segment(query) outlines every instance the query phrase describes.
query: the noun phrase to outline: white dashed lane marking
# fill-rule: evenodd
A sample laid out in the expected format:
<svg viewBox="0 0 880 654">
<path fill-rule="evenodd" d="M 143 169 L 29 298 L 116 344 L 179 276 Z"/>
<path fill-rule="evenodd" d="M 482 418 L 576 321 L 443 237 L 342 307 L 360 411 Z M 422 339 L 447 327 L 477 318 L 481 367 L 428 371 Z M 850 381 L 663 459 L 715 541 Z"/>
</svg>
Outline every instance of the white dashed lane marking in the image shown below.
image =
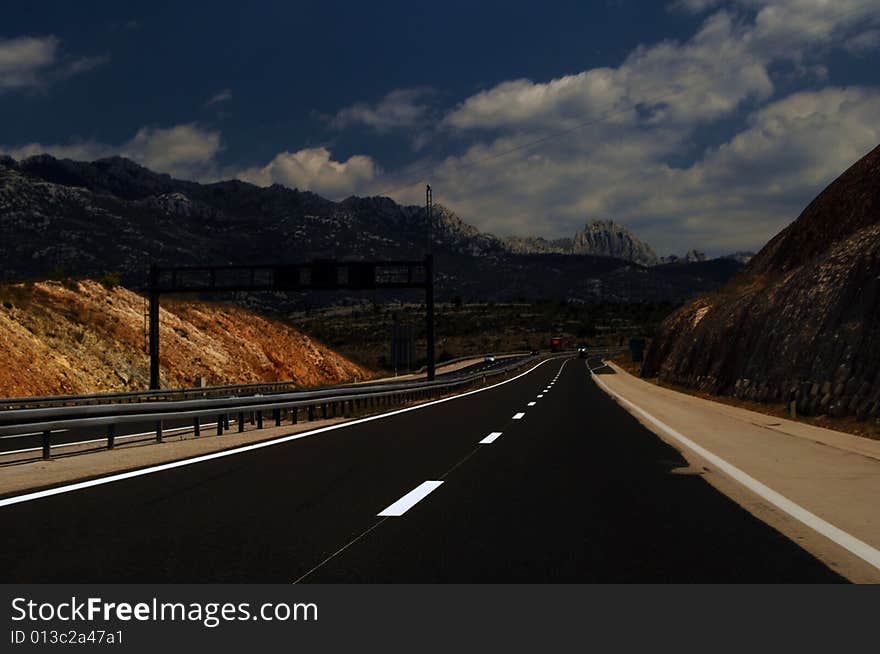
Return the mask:
<svg viewBox="0 0 880 654">
<path fill-rule="evenodd" d="M 426 481 L 408 493 L 376 515 L 382 517 L 397 517 L 406 513 L 409 509 L 443 484 L 443 481 Z"/>
</svg>

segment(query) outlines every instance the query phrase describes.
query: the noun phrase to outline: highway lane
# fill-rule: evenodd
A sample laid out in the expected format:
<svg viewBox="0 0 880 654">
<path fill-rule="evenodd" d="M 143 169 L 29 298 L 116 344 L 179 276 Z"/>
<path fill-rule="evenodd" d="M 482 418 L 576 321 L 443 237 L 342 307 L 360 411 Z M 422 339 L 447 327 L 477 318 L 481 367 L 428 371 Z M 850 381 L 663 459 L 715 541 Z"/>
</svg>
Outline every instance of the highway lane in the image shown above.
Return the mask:
<svg viewBox="0 0 880 654">
<path fill-rule="evenodd" d="M 842 581 L 825 565 L 721 494 L 698 476 L 671 473 L 687 462 L 614 403 L 591 381 L 584 359 L 548 361 L 515 380 L 481 392 L 262 449 L 4 507 L 0 576 L 3 581 L 134 582 L 238 581 L 307 582 L 366 581 L 400 582 L 493 581 Z"/>
<path fill-rule="evenodd" d="M 58 451 L 63 451 L 65 446 L 76 445 L 94 445 L 94 449 L 101 449 L 106 446 L 106 431 L 98 427 L 88 427 L 57 432 L 52 435 L 52 448 Z M 15 436 L 0 436 L 0 455 L 32 452 L 35 458 L 41 457 L 41 434 L 31 433 L 25 435 Z M 149 441 L 155 439 L 155 426 L 150 420 L 144 422 L 122 424 L 118 427 L 116 438 L 117 442 Z M 511 360 L 499 359 L 493 362 L 481 361 L 451 372 L 438 374 L 436 378 L 440 380 L 453 380 L 481 372 L 490 372 L 495 368 L 505 365 Z M 168 436 L 192 432 L 191 423 L 188 419 L 167 421 L 163 425 L 163 433 Z M 216 428 L 216 422 L 208 420 L 203 426 L 206 431 Z M 230 418 L 231 429 L 236 429 L 234 413 Z M 372 383 L 358 384 L 359 389 L 368 388 Z M 375 383 L 390 383 L 387 380 Z M 343 385 L 339 388 L 352 387 Z"/>
</svg>

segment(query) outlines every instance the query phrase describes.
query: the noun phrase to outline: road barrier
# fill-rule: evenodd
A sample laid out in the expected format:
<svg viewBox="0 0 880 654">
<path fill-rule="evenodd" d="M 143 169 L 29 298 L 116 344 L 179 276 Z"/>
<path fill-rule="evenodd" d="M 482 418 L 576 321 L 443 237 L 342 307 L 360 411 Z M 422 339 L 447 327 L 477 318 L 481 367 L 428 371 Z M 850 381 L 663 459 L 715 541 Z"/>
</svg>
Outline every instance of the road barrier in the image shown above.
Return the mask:
<svg viewBox="0 0 880 654">
<path fill-rule="evenodd" d="M 42 455 L 45 460 L 51 458 L 52 436 L 55 432 L 80 428 L 101 427 L 106 429 L 107 448 L 112 449 L 120 435 L 117 428 L 122 424 L 153 422 L 156 442 L 163 441 L 163 423 L 170 420 L 190 420 L 195 437 L 201 435 L 202 419 L 216 418 L 216 432 L 218 436 L 229 430 L 229 416 L 235 413 L 238 430 L 243 432 L 245 420 L 250 419 L 260 430 L 267 412 L 277 427 L 286 419 L 295 425 L 301 417 L 311 421 L 317 419 L 319 409 L 321 418 L 349 417 L 356 413 L 366 413 L 401 404 L 441 396 L 471 386 L 486 383 L 488 379 L 507 375 L 539 359 L 536 355 L 498 362 L 489 369 L 470 373 L 450 374 L 441 380 L 380 383 L 261 395 L 145 402 L 134 406 L 130 403 L 111 403 L 12 409 L 0 412 L 0 437 L 32 436 L 35 432 L 42 435 Z"/>
<path fill-rule="evenodd" d="M 126 391 L 103 393 L 67 395 L 0 398 L 0 411 L 22 408 L 65 407 L 85 405 L 120 404 L 195 399 L 206 399 L 212 397 L 227 397 L 231 395 L 251 395 L 302 391 L 311 390 L 292 380 L 273 382 L 260 382 L 202 387 L 138 391 Z M 486 355 L 472 355 L 438 363 L 437 368 L 469 359 L 482 358 Z M 338 389 L 369 385 L 373 382 L 367 382 L 340 384 L 322 387 L 324 389 L 334 388 Z M 498 353 L 497 357 L 502 357 L 528 354 L 525 352 Z M 417 373 L 424 373 L 427 367 L 422 367 Z"/>
</svg>

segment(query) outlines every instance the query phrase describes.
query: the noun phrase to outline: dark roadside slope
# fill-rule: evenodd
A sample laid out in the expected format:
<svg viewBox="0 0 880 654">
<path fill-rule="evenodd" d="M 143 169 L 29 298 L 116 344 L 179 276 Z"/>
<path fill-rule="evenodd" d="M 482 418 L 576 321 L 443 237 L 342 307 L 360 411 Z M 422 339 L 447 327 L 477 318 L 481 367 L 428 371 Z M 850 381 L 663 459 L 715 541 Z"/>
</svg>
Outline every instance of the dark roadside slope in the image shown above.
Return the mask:
<svg viewBox="0 0 880 654">
<path fill-rule="evenodd" d="M 793 223 L 772 239 L 738 276 L 719 292 L 699 298 L 668 317 L 646 356 L 642 375 L 710 392 L 764 402 L 788 401 L 793 390 L 802 414 L 856 415 L 859 419 L 877 419 L 880 414 L 880 147 L 876 147 L 828 186 Z"/>
</svg>

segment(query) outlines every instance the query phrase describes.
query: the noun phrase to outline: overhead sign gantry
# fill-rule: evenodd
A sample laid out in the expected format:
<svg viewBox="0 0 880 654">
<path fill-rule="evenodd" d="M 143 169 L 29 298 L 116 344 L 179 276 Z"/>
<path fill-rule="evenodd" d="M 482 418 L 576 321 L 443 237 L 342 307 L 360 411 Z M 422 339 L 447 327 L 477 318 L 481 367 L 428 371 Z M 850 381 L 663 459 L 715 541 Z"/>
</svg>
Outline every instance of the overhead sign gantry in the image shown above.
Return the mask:
<svg viewBox="0 0 880 654">
<path fill-rule="evenodd" d="M 306 292 L 326 291 L 418 288 L 426 291 L 427 344 L 427 365 L 428 379 L 433 380 L 435 375 L 433 257 L 430 253 L 422 260 L 398 261 L 344 261 L 323 259 L 305 263 L 219 266 L 163 267 L 153 264 L 150 269 L 149 286 L 149 319 L 150 389 L 160 389 L 159 364 L 160 350 L 159 327 L 159 299 L 162 294 L 177 293 L 199 293 L 257 291 Z"/>
</svg>

